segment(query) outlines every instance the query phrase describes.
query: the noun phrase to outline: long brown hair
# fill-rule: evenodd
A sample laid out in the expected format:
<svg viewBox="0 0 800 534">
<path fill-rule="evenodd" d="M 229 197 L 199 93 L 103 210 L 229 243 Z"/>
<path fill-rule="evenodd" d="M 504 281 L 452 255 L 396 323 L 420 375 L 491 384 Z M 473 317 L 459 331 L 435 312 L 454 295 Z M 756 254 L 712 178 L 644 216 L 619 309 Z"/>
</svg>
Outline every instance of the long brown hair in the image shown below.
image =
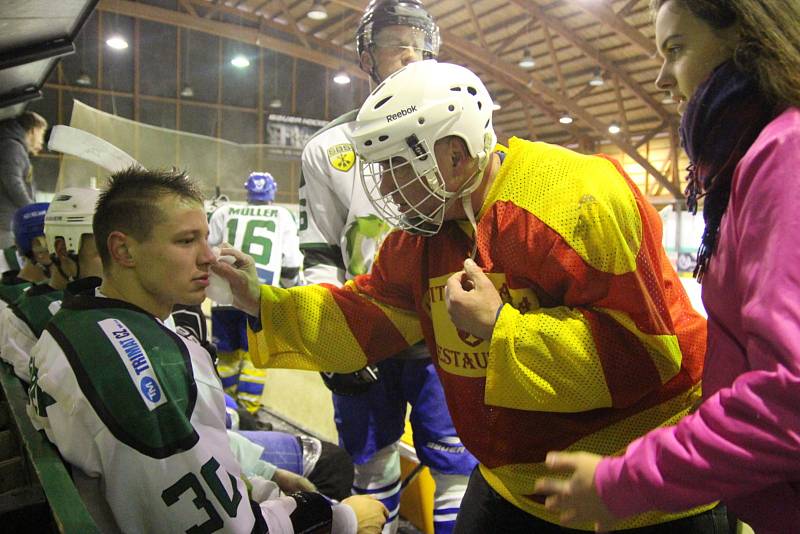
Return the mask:
<svg viewBox="0 0 800 534">
<path fill-rule="evenodd" d="M 671 1 L 686 9 L 713 29 L 720 30 L 739 23 L 739 41 L 734 52 L 734 60 L 742 71 L 754 74 L 765 97 L 774 102 L 800 108 L 800 22 L 800 1 L 791 0 L 651 0 L 651 9 L 654 16 L 663 5 Z"/>
</svg>

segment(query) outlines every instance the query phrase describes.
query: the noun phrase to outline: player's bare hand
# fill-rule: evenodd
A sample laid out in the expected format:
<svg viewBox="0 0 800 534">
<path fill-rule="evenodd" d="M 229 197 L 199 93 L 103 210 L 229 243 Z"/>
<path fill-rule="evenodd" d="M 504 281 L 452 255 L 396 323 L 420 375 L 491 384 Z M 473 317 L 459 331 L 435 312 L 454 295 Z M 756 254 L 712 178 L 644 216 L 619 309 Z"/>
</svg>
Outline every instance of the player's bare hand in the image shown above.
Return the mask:
<svg viewBox="0 0 800 534">
<path fill-rule="evenodd" d="M 308 492 L 317 492 L 315 485 L 311 481 L 304 477 L 287 470 L 277 468 L 273 475 L 272 479 L 285 494 L 290 494 L 303 491 Z"/>
<path fill-rule="evenodd" d="M 356 495 L 347 498 L 340 502 L 349 506 L 353 509 L 357 518 L 358 526 L 357 534 L 380 534 L 381 531 L 388 517 L 389 513 L 385 506 L 379 501 L 371 496 L 363 495 Z"/>
<path fill-rule="evenodd" d="M 232 256 L 236 261 L 232 265 L 222 261 L 218 261 L 210 266 L 213 272 L 228 281 L 233 295 L 233 306 L 255 317 L 260 315 L 260 284 L 257 275 L 254 261 L 250 256 L 232 247 L 228 243 L 223 243 L 220 249 L 220 256 Z"/>
<path fill-rule="evenodd" d="M 570 475 L 568 479 L 541 478 L 537 481 L 534 490 L 537 495 L 546 495 L 545 507 L 551 511 L 559 513 L 559 523 L 570 526 L 580 523 L 593 523 L 596 532 L 605 532 L 611 529 L 617 520 L 607 508 L 598 493 L 594 481 L 595 472 L 602 457 L 594 454 L 579 452 L 575 453 L 559 452 L 551 452 L 547 455 L 546 464 L 548 469 L 556 473 L 564 473 Z"/>
<path fill-rule="evenodd" d="M 448 279 L 445 289 L 445 301 L 450 318 L 456 327 L 486 340 L 491 339 L 498 310 L 503 303 L 501 297 L 491 281 L 476 263 L 470 259 L 464 261 L 464 270 L 454 274 Z"/>
</svg>

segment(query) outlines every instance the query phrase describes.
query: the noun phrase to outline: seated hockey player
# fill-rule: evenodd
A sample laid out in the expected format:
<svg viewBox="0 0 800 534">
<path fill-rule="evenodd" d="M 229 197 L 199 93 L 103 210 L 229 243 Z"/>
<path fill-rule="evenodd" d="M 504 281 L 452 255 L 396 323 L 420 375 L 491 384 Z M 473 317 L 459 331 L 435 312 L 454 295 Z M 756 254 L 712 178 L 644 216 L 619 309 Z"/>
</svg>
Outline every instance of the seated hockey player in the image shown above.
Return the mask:
<svg viewBox="0 0 800 534">
<path fill-rule="evenodd" d="M 29 366 L 29 354 L 51 317 L 59 308 L 65 292 L 75 294 L 83 290 L 99 286 L 102 273 L 102 266 L 92 234 L 92 219 L 99 190 L 85 188 L 68 188 L 56 194 L 44 218 L 44 233 L 48 249 L 53 251 L 53 263 L 59 265 L 59 269 L 52 269 L 52 279 L 46 283 L 39 284 L 32 287 L 0 313 L 0 356 L 13 365 L 15 374 L 26 382 L 30 383 Z M 65 274 L 73 281 L 65 280 Z"/>
<path fill-rule="evenodd" d="M 131 169 L 115 174 L 99 200 L 92 227 L 103 265 L 103 282 L 94 295 L 67 296 L 32 351 L 31 400 L 37 417 L 46 416 L 45 431 L 82 480 L 79 486 L 85 492 L 90 484 L 104 498 L 105 514 L 95 516 L 105 529 L 133 532 L 204 531 L 294 533 L 315 528 L 314 532 L 379 533 L 387 512 L 377 500 L 353 496 L 336 505 L 317 493 L 307 492 L 265 499 L 259 490 L 265 485 L 252 483 L 253 493 L 248 493 L 241 466 L 230 450 L 226 429 L 222 387 L 206 349 L 163 326 L 176 304 L 199 304 L 205 299 L 209 267 L 216 260 L 207 243 L 208 229 L 200 193 L 183 173 Z"/>
<path fill-rule="evenodd" d="M 261 460 L 273 465 L 274 471 L 262 471 L 263 478 L 272 479 L 285 492 L 292 492 L 287 488 L 314 490 L 330 498 L 341 500 L 349 496 L 354 477 L 354 466 L 349 454 L 335 444 L 305 435 L 297 435 L 285 432 L 257 430 L 242 424 L 240 417 L 250 415 L 248 411 L 239 407 L 235 399 L 225 393 L 225 425 L 228 430 L 247 439 L 261 449 L 256 456 Z M 200 306 L 177 305 L 173 310 L 171 317 L 179 334 L 194 340 L 207 349 L 212 356 L 216 353 L 216 347 L 209 342 L 206 318 Z M 243 465 L 253 454 L 253 446 L 243 443 L 234 436 L 231 442 L 234 453 Z M 259 468 L 266 467 L 259 464 Z"/>
<path fill-rule="evenodd" d="M 14 246 L 3 250 L 0 285 L 0 310 L 4 309 L 34 283 L 38 283 L 47 279 L 48 267 L 50 263 L 43 237 L 44 216 L 49 203 L 34 203 L 20 208 L 15 212 L 12 226 L 15 242 Z"/>
</svg>

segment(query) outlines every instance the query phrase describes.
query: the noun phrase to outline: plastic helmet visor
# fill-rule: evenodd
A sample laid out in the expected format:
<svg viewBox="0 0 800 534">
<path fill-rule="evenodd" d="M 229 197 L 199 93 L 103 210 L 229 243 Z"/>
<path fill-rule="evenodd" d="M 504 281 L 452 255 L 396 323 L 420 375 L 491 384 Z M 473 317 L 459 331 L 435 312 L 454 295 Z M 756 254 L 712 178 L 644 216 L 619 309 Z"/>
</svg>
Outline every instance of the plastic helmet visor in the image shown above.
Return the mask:
<svg viewBox="0 0 800 534">
<path fill-rule="evenodd" d="M 396 50 L 412 50 L 416 55 L 416 60 L 421 60 L 435 57 L 438 53 L 438 41 L 431 33 L 419 28 L 406 26 L 395 25 L 383 28 L 376 33 L 372 42 L 373 49 Z"/>
</svg>

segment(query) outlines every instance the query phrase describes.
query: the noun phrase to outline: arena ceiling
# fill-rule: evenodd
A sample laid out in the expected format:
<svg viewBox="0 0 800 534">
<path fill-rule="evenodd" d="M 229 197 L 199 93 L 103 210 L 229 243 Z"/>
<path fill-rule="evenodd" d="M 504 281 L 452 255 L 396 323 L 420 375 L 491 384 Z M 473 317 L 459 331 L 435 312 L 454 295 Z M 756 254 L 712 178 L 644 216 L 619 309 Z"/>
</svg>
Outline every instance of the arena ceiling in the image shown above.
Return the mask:
<svg viewBox="0 0 800 534">
<path fill-rule="evenodd" d="M 611 141 L 659 181 L 676 199 L 681 197 L 675 173 L 668 177 L 654 167 L 640 150 L 655 136 L 670 136 L 676 154 L 678 117 L 674 105 L 653 83 L 659 68 L 647 0 L 428 0 L 424 2 L 443 30 L 441 59 L 471 67 L 485 82 L 500 108 L 495 114 L 495 125 L 501 140 L 517 136 L 592 149 L 599 140 Z M 321 0 L 329 16 L 324 20 L 313 20 L 307 16 L 314 0 L 99 0 L 12 0 L 3 2 L 0 19 L 3 28 L 0 49 L 0 115 L 15 114 L 21 102 L 34 98 L 58 57 L 73 50 L 72 40 L 95 3 L 101 10 L 174 25 L 239 40 L 332 68 L 344 67 L 353 76 L 365 78 L 356 63 L 353 45 L 355 29 L 367 0 Z M 535 67 L 526 70 L 518 64 L 527 51 L 534 57 Z M 575 120 L 566 126 L 558 121 L 566 113 Z M 611 124 L 619 125 L 619 134 L 609 134 Z M 602 79 L 602 85 L 589 84 L 593 79 Z M 18 73 L 24 71 L 28 81 L 20 80 Z"/>
<path fill-rule="evenodd" d="M 590 148 L 601 139 L 611 141 L 664 185 L 677 199 L 682 195 L 672 179 L 653 167 L 639 149 L 655 136 L 670 136 L 675 143 L 678 118 L 674 105 L 654 84 L 660 64 L 656 52 L 648 0 L 429 0 L 424 3 L 440 25 L 442 33 L 441 59 L 468 66 L 482 77 L 500 108 L 494 115 L 500 139 L 516 136 Z M 100 0 L 99 9 L 176 25 L 244 41 L 330 67 L 342 65 L 354 76 L 365 77 L 356 64 L 353 46 L 355 28 L 367 2 L 363 0 L 321 0 L 329 16 L 324 20 L 311 20 L 307 15 L 313 0 L 172 0 L 173 9 L 155 6 L 165 1 Z M 517 65 L 527 50 L 533 57 L 536 65 L 528 70 Z M 568 125 L 560 124 L 559 117 L 568 113 L 575 121 Z M 618 135 L 608 133 L 612 122 L 620 127 Z M 602 78 L 602 85 L 591 85 L 590 80 Z"/>
</svg>

